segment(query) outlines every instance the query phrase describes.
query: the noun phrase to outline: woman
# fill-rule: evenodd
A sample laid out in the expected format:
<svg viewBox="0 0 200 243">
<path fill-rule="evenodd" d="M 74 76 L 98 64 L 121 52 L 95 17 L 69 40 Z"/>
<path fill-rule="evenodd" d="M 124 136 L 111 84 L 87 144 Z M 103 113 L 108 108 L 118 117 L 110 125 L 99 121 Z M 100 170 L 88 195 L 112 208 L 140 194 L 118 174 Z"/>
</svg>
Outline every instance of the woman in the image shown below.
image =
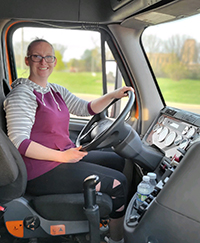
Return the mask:
<svg viewBox="0 0 200 243">
<path fill-rule="evenodd" d="M 54 55 L 54 50 L 52 45 L 45 40 L 41 39 L 37 39 L 29 44 L 25 61 L 30 70 L 30 74 L 28 79 L 18 79 L 12 83 L 13 89 L 5 100 L 4 105 L 7 121 L 8 135 L 11 140 L 18 149 L 22 156 L 26 165 L 28 177 L 27 190 L 30 194 L 39 195 L 58 193 L 75 193 L 82 192 L 82 184 L 84 179 L 91 174 L 99 175 L 100 181 L 96 187 L 97 191 L 104 192 L 111 196 L 113 203 L 113 210 L 111 213 L 110 230 L 111 242 L 119 241 L 122 242 L 122 233 L 123 229 L 122 225 L 127 193 L 127 185 L 125 176 L 121 173 L 112 169 L 86 162 L 84 158 L 89 153 L 81 151 L 81 146 L 77 148 L 69 138 L 69 112 L 81 116 L 92 115 L 100 112 L 114 99 L 126 96 L 125 92 L 129 90 L 134 90 L 130 87 L 124 87 L 103 96 L 90 102 L 85 101 L 78 98 L 72 94 L 65 88 L 55 84 L 48 83 L 48 78 L 56 65 L 57 61 Z"/>
</svg>

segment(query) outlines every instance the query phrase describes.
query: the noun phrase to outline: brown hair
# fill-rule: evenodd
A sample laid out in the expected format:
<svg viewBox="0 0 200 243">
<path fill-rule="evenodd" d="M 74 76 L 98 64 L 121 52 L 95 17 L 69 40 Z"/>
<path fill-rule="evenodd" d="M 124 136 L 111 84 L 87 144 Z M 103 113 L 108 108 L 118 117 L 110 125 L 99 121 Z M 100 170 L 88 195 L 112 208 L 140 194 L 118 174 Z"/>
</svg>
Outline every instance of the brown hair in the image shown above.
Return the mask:
<svg viewBox="0 0 200 243">
<path fill-rule="evenodd" d="M 52 48 L 54 53 L 54 48 L 52 44 L 50 44 L 47 40 L 38 38 L 36 39 L 31 42 L 30 43 L 27 48 L 27 56 L 29 56 L 30 50 L 33 44 L 40 42 L 43 42 L 48 43 Z"/>
</svg>

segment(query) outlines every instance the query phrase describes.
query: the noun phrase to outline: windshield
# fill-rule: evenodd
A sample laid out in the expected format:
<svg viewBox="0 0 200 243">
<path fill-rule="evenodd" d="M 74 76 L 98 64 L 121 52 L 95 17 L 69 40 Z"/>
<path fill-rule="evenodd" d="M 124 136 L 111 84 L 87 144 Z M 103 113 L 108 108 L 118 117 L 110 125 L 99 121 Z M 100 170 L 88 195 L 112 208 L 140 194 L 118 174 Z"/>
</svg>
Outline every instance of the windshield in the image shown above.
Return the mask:
<svg viewBox="0 0 200 243">
<path fill-rule="evenodd" d="M 33 40 L 39 38 L 45 39 L 53 45 L 57 62 L 53 72 L 48 79 L 48 82 L 58 84 L 64 87 L 77 96 L 85 100 L 90 101 L 101 96 L 105 90 L 102 78 L 102 67 L 101 38 L 100 32 L 96 31 L 89 31 L 87 30 L 51 28 L 45 26 L 39 27 L 29 27 L 21 27 L 16 30 L 13 35 L 13 45 L 16 69 L 18 78 L 28 78 L 29 74 L 29 68 L 25 65 L 24 58 L 26 55 L 26 50 L 29 43 Z M 111 51 L 107 43 L 105 43 L 105 49 L 107 89 L 110 92 L 116 89 L 115 81 L 120 79 L 116 79 L 116 75 L 120 75 L 119 71 Z M 123 102 L 119 102 L 117 106 L 110 107 L 109 114 L 112 117 L 116 117 L 118 113 L 114 109 L 118 109 L 119 106 L 121 111 L 127 103 L 126 97 Z M 118 87 L 123 86 L 125 81 L 121 80 L 121 84 L 118 80 Z M 85 119 L 89 119 L 89 117 L 80 117 Z M 70 117 L 77 117 L 71 114 Z"/>
<path fill-rule="evenodd" d="M 172 23 L 167 23 L 147 28 L 144 32 L 142 38 L 142 42 L 147 55 L 166 103 L 166 105 L 186 110 L 200 114 L 200 100 L 199 96 L 200 86 L 200 35 L 198 29 L 200 19 L 200 15 L 196 15 L 194 16 L 178 20 Z"/>
</svg>

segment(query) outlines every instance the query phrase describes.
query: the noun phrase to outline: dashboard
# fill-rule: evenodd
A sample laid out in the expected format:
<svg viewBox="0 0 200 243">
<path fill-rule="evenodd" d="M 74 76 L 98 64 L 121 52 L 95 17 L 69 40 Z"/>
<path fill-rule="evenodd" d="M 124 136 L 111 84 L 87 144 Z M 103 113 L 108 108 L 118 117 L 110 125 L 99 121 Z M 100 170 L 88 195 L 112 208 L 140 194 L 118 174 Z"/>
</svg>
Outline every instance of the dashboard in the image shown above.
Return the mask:
<svg viewBox="0 0 200 243">
<path fill-rule="evenodd" d="M 157 167 L 153 172 L 157 174 L 157 184 L 154 189 L 141 204 L 138 205 L 137 198 L 137 193 L 134 194 L 128 205 L 125 217 L 124 224 L 125 233 L 128 243 L 135 242 L 190 242 L 190 237 L 187 231 L 181 232 L 180 239 L 177 241 L 177 231 L 183 226 L 192 230 L 196 227 L 199 228 L 199 225 L 195 226 L 200 217 L 199 212 L 200 211 L 199 204 L 195 203 L 199 198 L 199 180 L 198 182 L 200 168 L 199 161 L 200 135 L 200 115 L 170 107 L 165 107 L 159 114 L 145 135 L 142 140 L 145 146 L 161 152 L 163 156 Z M 162 230 L 158 229 L 155 225 L 160 225 Z M 188 203 L 195 206 L 191 208 Z M 165 234 L 162 233 L 164 229 Z"/>
<path fill-rule="evenodd" d="M 160 114 L 144 138 L 145 143 L 149 145 L 157 148 L 163 152 L 167 158 L 171 160 L 173 159 L 179 163 L 181 159 L 186 152 L 188 147 L 192 144 L 200 140 L 200 115 L 184 111 L 174 108 L 169 107 L 165 107 L 160 113 Z"/>
</svg>

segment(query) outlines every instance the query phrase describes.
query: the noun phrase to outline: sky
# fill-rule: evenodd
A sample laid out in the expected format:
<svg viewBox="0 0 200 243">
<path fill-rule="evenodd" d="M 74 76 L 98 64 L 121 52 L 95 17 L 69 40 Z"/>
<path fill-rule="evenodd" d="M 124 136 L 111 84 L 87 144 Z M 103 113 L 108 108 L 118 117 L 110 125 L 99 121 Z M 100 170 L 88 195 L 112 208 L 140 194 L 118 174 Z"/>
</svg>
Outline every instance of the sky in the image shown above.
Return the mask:
<svg viewBox="0 0 200 243">
<path fill-rule="evenodd" d="M 70 60 L 72 58 L 80 58 L 83 53 L 85 49 L 93 49 L 96 44 L 100 46 L 99 39 L 99 33 L 88 31 L 83 35 L 79 35 L 84 31 L 78 30 L 75 31 L 71 30 L 65 30 L 65 32 L 59 29 L 51 30 L 38 29 L 34 33 L 32 28 L 26 28 L 23 32 L 23 37 L 24 41 L 28 41 L 29 42 L 37 37 L 47 39 L 51 44 L 58 43 L 64 45 L 66 49 L 63 60 L 66 61 Z M 158 35 L 162 39 L 168 39 L 170 36 L 178 34 L 181 35 L 186 35 L 197 40 L 200 43 L 200 33 L 199 28 L 200 18 L 200 14 L 194 16 L 179 20 L 172 23 L 166 23 L 151 27 L 146 29 L 144 33 L 150 35 L 148 34 Z M 22 30 L 18 29 L 14 34 L 14 42 L 20 42 L 22 38 Z"/>
<path fill-rule="evenodd" d="M 168 39 L 169 37 L 169 33 L 172 35 L 180 34 L 181 35 L 187 35 L 195 39 L 200 42 L 200 35 L 199 28 L 200 18 L 200 14 L 197 15 L 174 21 L 174 22 L 162 24 L 148 28 L 145 31 L 146 34 L 154 34 L 159 33 L 159 37 L 164 40 Z"/>
<path fill-rule="evenodd" d="M 54 43 L 58 43 L 66 47 L 66 50 L 64 54 L 64 61 L 68 61 L 72 58 L 79 58 L 83 54 L 86 49 L 93 49 L 96 45 L 100 46 L 99 39 L 100 41 L 100 34 L 96 32 L 88 31 L 84 31 L 84 35 L 81 35 L 81 39 L 79 34 L 83 32 L 83 30 L 67 30 L 55 29 L 51 30 L 49 29 L 45 30 L 42 28 L 37 28 L 37 30 L 34 34 L 32 28 L 23 28 L 23 36 L 24 41 L 28 41 L 29 42 L 36 38 L 41 38 L 45 39 L 51 43 L 54 44 Z M 18 29 L 14 34 L 14 42 L 20 42 L 22 38 L 22 30 Z"/>
</svg>

